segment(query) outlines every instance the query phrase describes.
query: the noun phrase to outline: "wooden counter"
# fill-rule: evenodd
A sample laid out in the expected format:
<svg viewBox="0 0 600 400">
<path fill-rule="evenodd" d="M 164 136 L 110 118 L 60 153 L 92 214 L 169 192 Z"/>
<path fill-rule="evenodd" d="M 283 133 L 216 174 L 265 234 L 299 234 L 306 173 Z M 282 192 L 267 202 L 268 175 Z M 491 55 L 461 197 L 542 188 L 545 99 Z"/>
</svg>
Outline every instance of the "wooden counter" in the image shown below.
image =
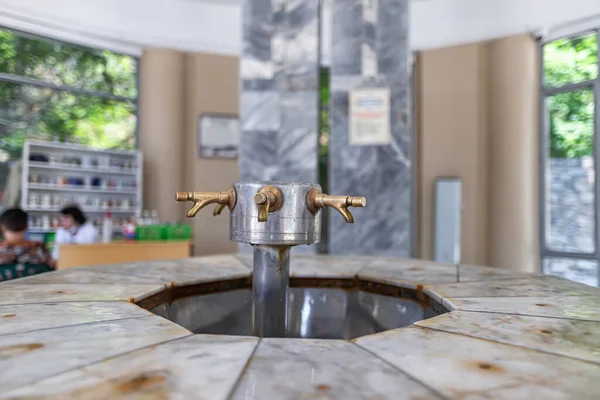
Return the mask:
<svg viewBox="0 0 600 400">
<path fill-rule="evenodd" d="M 134 241 L 130 242 L 115 242 L 107 244 L 101 243 L 92 244 L 64 245 L 60 246 L 58 265 L 57 269 L 65 269 L 74 267 L 144 261 L 188 258 L 190 255 L 190 242 L 186 241 L 147 241 L 137 242 Z"/>
</svg>

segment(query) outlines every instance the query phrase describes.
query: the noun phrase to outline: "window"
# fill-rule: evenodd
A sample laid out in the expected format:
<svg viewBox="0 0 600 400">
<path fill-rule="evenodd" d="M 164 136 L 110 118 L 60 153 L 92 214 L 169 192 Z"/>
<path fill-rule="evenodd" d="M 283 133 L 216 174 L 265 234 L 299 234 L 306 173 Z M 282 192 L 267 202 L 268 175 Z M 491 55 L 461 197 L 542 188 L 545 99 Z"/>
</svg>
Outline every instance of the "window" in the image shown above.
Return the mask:
<svg viewBox="0 0 600 400">
<path fill-rule="evenodd" d="M 137 77 L 138 59 L 108 51 L 91 49 L 6 30 L 0 29 L 0 193 L 4 190 L 5 182 L 11 162 L 19 158 L 25 139 L 72 141 L 98 148 L 136 148 L 137 125 Z"/>
<path fill-rule="evenodd" d="M 595 31 L 584 35 L 556 40 L 542 45 L 542 148 L 541 233 L 542 268 L 544 272 L 591 285 L 600 286 L 600 242 L 598 188 L 595 177 L 600 176 L 597 154 L 599 150 L 598 97 L 600 93 L 599 60 L 598 54 L 599 32 Z"/>
</svg>

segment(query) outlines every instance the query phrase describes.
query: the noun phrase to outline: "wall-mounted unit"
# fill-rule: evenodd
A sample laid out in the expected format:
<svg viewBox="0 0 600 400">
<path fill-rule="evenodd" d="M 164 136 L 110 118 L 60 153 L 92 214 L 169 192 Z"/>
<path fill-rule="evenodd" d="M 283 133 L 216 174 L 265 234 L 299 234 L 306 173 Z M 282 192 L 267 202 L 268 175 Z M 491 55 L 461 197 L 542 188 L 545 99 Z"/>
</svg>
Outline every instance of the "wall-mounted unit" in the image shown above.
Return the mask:
<svg viewBox="0 0 600 400">
<path fill-rule="evenodd" d="M 434 250 L 433 252 L 435 261 L 445 262 L 459 264 L 461 255 L 461 225 L 462 203 L 462 181 L 457 178 L 437 178 L 435 184 L 434 223 Z"/>
</svg>

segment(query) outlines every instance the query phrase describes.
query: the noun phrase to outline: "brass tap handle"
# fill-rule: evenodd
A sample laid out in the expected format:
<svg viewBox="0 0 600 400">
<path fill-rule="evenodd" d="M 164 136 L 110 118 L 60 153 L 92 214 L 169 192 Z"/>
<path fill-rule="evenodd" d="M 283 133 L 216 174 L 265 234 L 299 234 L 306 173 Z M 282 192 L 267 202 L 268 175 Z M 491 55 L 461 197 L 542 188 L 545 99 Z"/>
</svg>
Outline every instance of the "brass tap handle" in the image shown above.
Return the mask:
<svg viewBox="0 0 600 400">
<path fill-rule="evenodd" d="M 187 212 L 187 217 L 192 218 L 203 208 L 210 204 L 219 204 L 212 215 L 219 215 L 223 208 L 227 205 L 231 211 L 236 206 L 236 194 L 234 188 L 230 188 L 228 191 L 222 192 L 176 192 L 176 202 L 183 202 L 192 201 L 194 204 L 192 208 Z"/>
<path fill-rule="evenodd" d="M 282 198 L 283 196 L 280 190 L 275 187 L 271 186 L 264 186 L 254 195 L 253 200 L 258 208 L 258 222 L 266 222 L 268 218 L 268 214 L 278 211 L 281 207 L 283 200 Z"/>
<path fill-rule="evenodd" d="M 348 207 L 366 207 L 366 197 L 340 196 L 333 196 L 321 193 L 316 189 L 312 189 L 307 196 L 307 204 L 310 211 L 314 214 L 319 211 L 319 209 L 326 207 L 331 207 L 337 210 L 344 218 L 347 223 L 354 223 L 354 217 L 348 209 Z"/>
<path fill-rule="evenodd" d="M 214 210 L 213 212 L 213 216 L 217 216 L 221 214 L 222 210 L 227 206 L 223 204 L 219 204 Z"/>
</svg>

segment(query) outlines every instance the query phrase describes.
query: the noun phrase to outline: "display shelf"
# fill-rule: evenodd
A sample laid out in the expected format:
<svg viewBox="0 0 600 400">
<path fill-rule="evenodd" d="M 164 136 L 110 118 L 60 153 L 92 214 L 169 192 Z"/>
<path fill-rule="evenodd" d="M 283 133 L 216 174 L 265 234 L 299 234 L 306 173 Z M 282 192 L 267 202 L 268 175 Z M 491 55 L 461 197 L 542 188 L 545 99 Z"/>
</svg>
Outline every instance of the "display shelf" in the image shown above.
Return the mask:
<svg viewBox="0 0 600 400">
<path fill-rule="evenodd" d="M 136 157 L 140 154 L 138 150 L 113 149 L 101 150 L 95 149 L 84 145 L 72 143 L 66 143 L 36 140 L 26 140 L 30 147 L 47 149 L 51 152 L 86 154 L 90 154 L 94 155 L 101 154 L 105 154 L 110 156 L 125 157 Z"/>
<path fill-rule="evenodd" d="M 37 184 L 29 183 L 29 190 L 34 190 L 57 191 L 61 192 L 63 191 L 68 192 L 87 193 L 110 194 L 135 195 L 137 192 L 137 190 L 131 189 L 100 189 L 92 187 L 79 186 L 73 185 L 68 185 L 62 186 L 47 184 Z"/>
<path fill-rule="evenodd" d="M 80 206 L 82 210 L 86 213 L 110 213 L 115 214 L 119 213 L 130 214 L 140 214 L 140 209 L 129 209 L 111 208 L 107 209 L 97 208 L 93 208 L 82 206 Z M 63 208 L 62 206 L 52 207 L 37 207 L 25 206 L 27 207 L 22 207 L 24 211 L 31 212 L 49 212 L 54 213 L 58 212 Z"/>
<path fill-rule="evenodd" d="M 78 166 L 73 166 L 68 164 L 39 162 L 30 162 L 29 168 L 34 169 L 42 169 L 64 171 L 70 171 L 85 174 L 97 174 L 120 175 L 127 175 L 134 176 L 138 174 L 138 168 L 125 168 L 121 169 L 111 168 L 107 168 L 103 169 L 99 168 L 93 168 Z"/>
<path fill-rule="evenodd" d="M 43 234 L 50 233 L 54 233 L 58 230 L 55 228 L 50 228 L 46 229 L 42 228 L 31 228 L 27 230 L 27 232 L 32 234 L 36 234 L 45 233 Z M 118 227 L 113 228 L 113 233 L 121 233 L 123 232 L 122 228 Z M 102 229 L 97 227 L 99 237 L 100 235 L 101 237 Z"/>
<path fill-rule="evenodd" d="M 30 140 L 25 143 L 23 151 L 23 167 L 21 207 L 31 214 L 30 233 L 48 234 L 56 230 L 43 228 L 50 218 L 52 227 L 56 224 L 57 212 L 65 206 L 76 203 L 95 225 L 99 223 L 104 213 L 111 212 L 117 223 L 113 222 L 115 232 L 122 232 L 118 225 L 128 218 L 141 214 L 142 196 L 142 153 L 137 150 L 98 150 L 82 145 Z"/>
</svg>

